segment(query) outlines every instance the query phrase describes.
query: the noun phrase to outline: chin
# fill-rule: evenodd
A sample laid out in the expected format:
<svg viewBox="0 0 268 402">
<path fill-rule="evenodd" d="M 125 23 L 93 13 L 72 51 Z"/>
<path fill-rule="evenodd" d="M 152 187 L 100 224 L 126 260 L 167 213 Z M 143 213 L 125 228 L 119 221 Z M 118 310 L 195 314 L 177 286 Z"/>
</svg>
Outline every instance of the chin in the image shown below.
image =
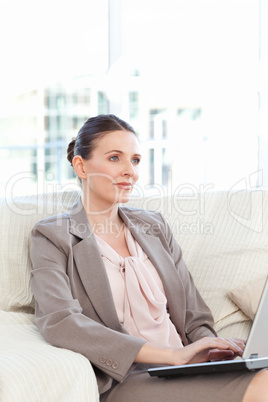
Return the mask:
<svg viewBox="0 0 268 402">
<path fill-rule="evenodd" d="M 130 201 L 131 199 L 131 195 L 127 195 L 119 197 L 118 202 L 119 203 L 126 203 Z"/>
</svg>

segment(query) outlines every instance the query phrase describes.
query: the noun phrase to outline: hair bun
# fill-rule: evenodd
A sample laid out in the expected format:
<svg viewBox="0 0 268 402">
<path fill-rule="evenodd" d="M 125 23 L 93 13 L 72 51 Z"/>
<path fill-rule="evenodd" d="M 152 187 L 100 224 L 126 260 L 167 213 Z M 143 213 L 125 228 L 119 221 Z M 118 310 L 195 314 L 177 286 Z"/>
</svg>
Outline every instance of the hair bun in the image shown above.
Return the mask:
<svg viewBox="0 0 268 402">
<path fill-rule="evenodd" d="M 70 163 L 72 166 L 72 161 L 74 156 L 74 152 L 76 140 L 76 138 L 73 138 L 71 142 L 69 144 L 67 150 L 67 159 Z"/>
</svg>

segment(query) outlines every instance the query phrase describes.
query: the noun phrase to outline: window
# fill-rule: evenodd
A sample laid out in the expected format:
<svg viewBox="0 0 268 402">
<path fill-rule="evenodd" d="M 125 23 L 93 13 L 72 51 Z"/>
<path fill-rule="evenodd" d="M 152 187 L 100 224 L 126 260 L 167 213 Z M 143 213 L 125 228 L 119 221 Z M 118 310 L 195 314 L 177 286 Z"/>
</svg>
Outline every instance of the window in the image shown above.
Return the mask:
<svg viewBox="0 0 268 402">
<path fill-rule="evenodd" d="M 98 114 L 105 114 L 109 113 L 109 105 L 106 93 L 104 92 L 98 92 Z"/>
<path fill-rule="evenodd" d="M 5 0 L 1 4 L 0 23 L 1 53 L 5 62 L 1 64 L 0 123 L 0 192 L 4 196 L 10 183 L 16 183 L 11 190 L 16 193 L 41 191 L 36 182 L 47 181 L 58 189 L 75 181 L 72 169 L 66 161 L 65 151 L 68 143 L 87 119 L 97 114 L 111 112 L 130 122 L 137 131 L 144 153 L 140 185 L 149 191 L 157 184 L 173 192 L 180 184 L 187 183 L 197 187 L 201 184 L 211 184 L 211 190 L 228 190 L 254 174 L 254 186 L 268 186 L 267 90 L 267 40 L 268 12 L 265 0 L 98 0 L 77 0 L 76 4 L 61 1 Z"/>
</svg>

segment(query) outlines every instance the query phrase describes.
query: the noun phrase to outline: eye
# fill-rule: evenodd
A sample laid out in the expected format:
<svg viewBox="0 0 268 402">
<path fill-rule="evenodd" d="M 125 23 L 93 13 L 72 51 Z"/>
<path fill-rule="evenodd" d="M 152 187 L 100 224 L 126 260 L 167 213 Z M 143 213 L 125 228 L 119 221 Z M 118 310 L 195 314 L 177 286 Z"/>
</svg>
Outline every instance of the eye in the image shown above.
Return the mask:
<svg viewBox="0 0 268 402">
<path fill-rule="evenodd" d="M 138 165 L 140 162 L 140 158 L 134 158 L 132 161 L 132 162 L 134 165 Z"/>
<path fill-rule="evenodd" d="M 118 160 L 118 156 L 115 155 L 115 156 L 110 157 L 109 160 L 113 161 L 117 161 Z"/>
</svg>

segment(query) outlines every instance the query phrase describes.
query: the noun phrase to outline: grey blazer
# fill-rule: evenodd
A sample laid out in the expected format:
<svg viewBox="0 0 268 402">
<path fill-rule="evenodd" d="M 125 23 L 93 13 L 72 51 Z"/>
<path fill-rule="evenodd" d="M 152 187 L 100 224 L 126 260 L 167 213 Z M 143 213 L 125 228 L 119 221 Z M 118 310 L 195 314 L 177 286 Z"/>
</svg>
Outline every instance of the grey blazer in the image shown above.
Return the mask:
<svg viewBox="0 0 268 402">
<path fill-rule="evenodd" d="M 32 273 L 31 282 L 36 304 L 36 323 L 40 332 L 47 341 L 56 346 L 69 349 L 82 354 L 90 360 L 96 373 L 100 393 L 107 391 L 112 385 L 113 380 L 121 382 L 133 367 L 134 359 L 145 341 L 129 335 L 120 323 L 115 308 L 107 274 L 94 236 L 80 199 L 68 214 L 63 214 L 47 218 L 37 223 L 32 231 L 31 255 L 32 263 Z M 119 207 L 120 216 L 156 268 L 162 280 L 167 299 L 170 317 L 185 345 L 205 336 L 215 336 L 211 312 L 199 294 L 183 261 L 181 250 L 175 240 L 167 223 L 160 213 L 125 207 Z"/>
</svg>

